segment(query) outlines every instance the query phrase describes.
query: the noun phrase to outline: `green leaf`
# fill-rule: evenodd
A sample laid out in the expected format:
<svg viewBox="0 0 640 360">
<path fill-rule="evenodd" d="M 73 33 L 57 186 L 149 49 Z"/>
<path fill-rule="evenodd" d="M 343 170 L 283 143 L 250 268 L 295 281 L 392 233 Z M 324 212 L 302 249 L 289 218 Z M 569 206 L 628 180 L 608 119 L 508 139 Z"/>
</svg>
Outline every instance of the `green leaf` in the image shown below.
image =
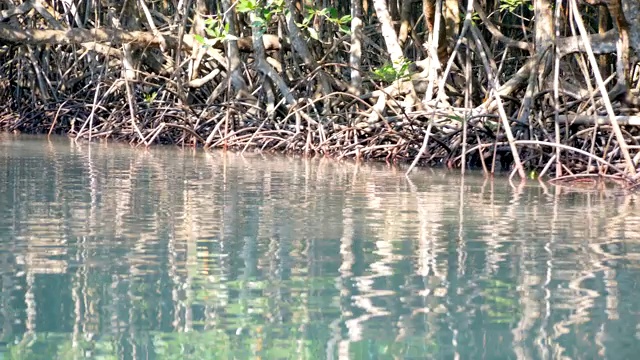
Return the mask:
<svg viewBox="0 0 640 360">
<path fill-rule="evenodd" d="M 254 20 L 251 25 L 252 27 L 263 28 L 265 24 L 265 20 L 263 18 L 259 17 L 255 17 Z"/>
<path fill-rule="evenodd" d="M 255 10 L 257 7 L 256 1 L 254 0 L 240 0 L 237 5 L 236 7 L 236 11 L 242 13 L 244 13 Z"/>
<path fill-rule="evenodd" d="M 340 31 L 344 32 L 346 34 L 351 34 L 350 27 L 346 25 L 340 25 Z"/>
<path fill-rule="evenodd" d="M 346 15 L 342 17 L 338 21 L 340 24 L 349 23 L 352 19 L 351 15 Z"/>
<path fill-rule="evenodd" d="M 204 24 L 208 27 L 211 26 L 215 24 L 216 20 L 215 20 L 212 18 L 207 18 L 204 20 Z"/>
<path fill-rule="evenodd" d="M 271 19 L 274 13 L 271 9 L 266 8 L 262 10 L 262 15 L 266 22 L 269 22 Z"/>
<path fill-rule="evenodd" d="M 311 39 L 312 38 L 316 40 L 319 40 L 319 36 L 317 32 L 314 28 L 310 27 L 308 29 Z"/>
<path fill-rule="evenodd" d="M 303 20 L 302 24 L 305 26 L 307 26 L 311 21 L 315 15 L 314 13 L 310 12 Z"/>
<path fill-rule="evenodd" d="M 330 17 L 334 19 L 338 18 L 338 12 L 336 8 L 330 7 L 326 9 L 328 12 Z"/>
<path fill-rule="evenodd" d="M 198 42 L 203 45 L 205 44 L 205 40 L 203 36 L 199 35 L 195 34 L 197 35 L 194 35 L 194 39 Z"/>
<path fill-rule="evenodd" d="M 206 28 L 205 31 L 209 37 L 210 37 L 214 38 L 218 36 L 218 32 L 211 28 Z"/>
</svg>

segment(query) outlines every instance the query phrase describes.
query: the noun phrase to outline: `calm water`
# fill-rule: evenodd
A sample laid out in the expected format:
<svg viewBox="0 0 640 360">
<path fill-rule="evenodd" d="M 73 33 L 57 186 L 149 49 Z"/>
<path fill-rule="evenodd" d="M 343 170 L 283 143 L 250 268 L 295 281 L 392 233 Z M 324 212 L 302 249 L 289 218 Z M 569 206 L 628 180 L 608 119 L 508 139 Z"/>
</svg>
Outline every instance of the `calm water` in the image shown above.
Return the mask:
<svg viewBox="0 0 640 360">
<path fill-rule="evenodd" d="M 198 152 L 169 148 L 142 150 L 114 144 L 74 144 L 66 139 L 16 138 L 3 135 L 0 146 L 0 359 L 632 359 L 640 353 L 640 215 L 636 198 L 544 187 L 532 182 L 516 188 L 504 180 L 488 182 L 479 177 L 420 170 L 407 180 L 401 171 L 381 165 L 340 164 L 329 160 L 306 160 Z"/>
</svg>

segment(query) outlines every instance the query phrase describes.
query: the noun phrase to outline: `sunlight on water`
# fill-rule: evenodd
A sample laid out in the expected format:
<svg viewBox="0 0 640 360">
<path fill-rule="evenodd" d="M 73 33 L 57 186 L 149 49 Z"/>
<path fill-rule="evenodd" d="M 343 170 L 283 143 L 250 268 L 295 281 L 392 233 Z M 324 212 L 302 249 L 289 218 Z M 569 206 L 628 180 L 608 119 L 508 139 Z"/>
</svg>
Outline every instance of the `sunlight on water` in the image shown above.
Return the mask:
<svg viewBox="0 0 640 360">
<path fill-rule="evenodd" d="M 476 175 L 461 176 L 440 171 L 420 170 L 405 179 L 403 170 L 381 165 L 236 154 L 170 148 L 136 149 L 107 143 L 77 144 L 64 139 L 1 136 L 0 149 L 0 350 L 7 358 L 32 359 L 74 358 L 165 359 L 261 358 L 270 359 L 463 359 L 632 358 L 640 349 L 640 298 L 637 294 L 640 263 L 640 222 L 636 196 L 551 187 L 534 182 L 518 185 L 501 178 L 491 182 Z"/>
</svg>

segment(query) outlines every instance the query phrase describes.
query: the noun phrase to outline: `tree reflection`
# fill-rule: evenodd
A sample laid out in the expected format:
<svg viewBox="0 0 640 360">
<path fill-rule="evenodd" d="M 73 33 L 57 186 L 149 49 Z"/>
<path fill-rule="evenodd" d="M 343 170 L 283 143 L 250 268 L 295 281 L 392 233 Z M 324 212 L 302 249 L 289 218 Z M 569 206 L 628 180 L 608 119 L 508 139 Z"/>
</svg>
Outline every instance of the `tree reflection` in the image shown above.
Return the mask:
<svg viewBox="0 0 640 360">
<path fill-rule="evenodd" d="M 525 185 L 510 187 L 507 182 L 420 172 L 405 180 L 401 171 L 383 166 L 296 159 L 157 149 L 141 152 L 110 144 L 87 145 L 25 140 L 28 145 L 0 156 L 0 249 L 2 339 L 10 356 L 21 358 L 79 358 L 101 356 L 120 358 L 328 358 L 495 357 L 580 357 L 617 351 L 620 344 L 608 334 L 608 327 L 631 317 L 640 305 L 625 289 L 639 265 L 638 221 L 634 198 Z"/>
</svg>

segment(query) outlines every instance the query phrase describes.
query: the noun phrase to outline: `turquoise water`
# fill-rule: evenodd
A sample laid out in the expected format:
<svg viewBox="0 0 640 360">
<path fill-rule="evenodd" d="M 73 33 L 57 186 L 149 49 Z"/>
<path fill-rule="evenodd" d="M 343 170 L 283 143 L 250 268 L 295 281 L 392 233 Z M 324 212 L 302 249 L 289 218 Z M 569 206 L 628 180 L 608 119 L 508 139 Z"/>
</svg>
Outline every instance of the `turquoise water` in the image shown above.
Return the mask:
<svg viewBox="0 0 640 360">
<path fill-rule="evenodd" d="M 76 144 L 66 139 L 0 136 L 0 359 L 581 359 L 633 359 L 639 354 L 640 274 L 640 214 L 635 196 L 544 186 L 532 181 L 520 186 L 503 179 L 488 182 L 479 176 L 419 169 L 406 179 L 402 169 L 381 165 L 262 156 L 214 153 L 172 148 L 137 149 L 106 143 Z"/>
</svg>

